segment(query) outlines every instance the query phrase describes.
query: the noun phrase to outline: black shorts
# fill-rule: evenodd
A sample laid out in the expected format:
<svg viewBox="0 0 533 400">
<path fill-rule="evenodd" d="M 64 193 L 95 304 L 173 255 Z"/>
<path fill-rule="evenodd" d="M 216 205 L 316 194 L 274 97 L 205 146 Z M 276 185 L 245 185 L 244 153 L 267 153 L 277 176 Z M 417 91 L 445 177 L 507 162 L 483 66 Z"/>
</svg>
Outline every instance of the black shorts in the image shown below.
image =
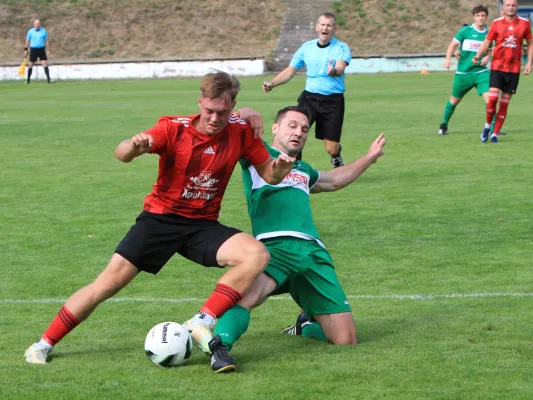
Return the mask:
<svg viewBox="0 0 533 400">
<path fill-rule="evenodd" d="M 519 82 L 519 78 L 520 74 L 518 73 L 505 72 L 496 70 L 491 70 L 490 75 L 490 87 L 500 89 L 503 93 L 514 94 L 516 93 L 517 87 Z"/>
<path fill-rule="evenodd" d="M 47 57 L 45 48 L 44 47 L 42 48 L 30 48 L 30 62 L 36 62 L 38 58 L 42 61 L 43 60 L 47 60 Z"/>
<path fill-rule="evenodd" d="M 201 219 L 192 219 L 174 214 L 156 214 L 144 211 L 137 218 L 135 223 L 120 243 L 115 251 L 142 271 L 157 274 L 173 255 L 177 253 L 194 262 L 206 266 L 220 267 L 216 259 L 216 255 L 222 244 L 231 237 L 241 232 L 240 230 L 222 225 L 217 221 Z"/>
<path fill-rule="evenodd" d="M 343 94 L 322 95 L 313 93 L 304 90 L 298 99 L 298 105 L 309 110 L 311 116 L 310 125 L 316 122 L 315 133 L 315 137 L 322 140 L 325 139 L 334 142 L 340 142 L 341 135 L 344 116 L 345 106 L 344 98 Z"/>
</svg>

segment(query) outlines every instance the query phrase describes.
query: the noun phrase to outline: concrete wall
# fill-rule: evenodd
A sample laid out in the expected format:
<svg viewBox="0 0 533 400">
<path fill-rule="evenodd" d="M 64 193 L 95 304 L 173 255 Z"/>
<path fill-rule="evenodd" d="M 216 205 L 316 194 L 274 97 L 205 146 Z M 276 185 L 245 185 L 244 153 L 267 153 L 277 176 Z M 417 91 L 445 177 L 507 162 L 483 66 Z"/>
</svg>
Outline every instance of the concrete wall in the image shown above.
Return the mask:
<svg viewBox="0 0 533 400">
<path fill-rule="evenodd" d="M 218 69 L 232 73 L 237 76 L 256 76 L 263 75 L 267 72 L 263 60 L 220 60 L 222 61 L 142 62 L 71 64 L 50 65 L 50 72 L 53 80 L 64 80 L 75 79 L 79 80 L 98 79 L 129 79 L 185 77 L 200 77 L 214 69 Z M 430 55 L 387 55 L 368 58 L 353 58 L 346 70 L 346 74 L 389 73 L 429 71 L 427 72 L 446 71 L 443 65 L 446 58 L 441 54 Z M 0 80 L 22 80 L 18 75 L 18 66 L 0 66 Z M 33 70 L 32 79 L 42 80 L 46 78 L 43 69 L 39 66 Z M 451 72 L 456 69 L 456 60 L 452 58 Z"/>
<path fill-rule="evenodd" d="M 238 76 L 251 76 L 262 75 L 266 72 L 264 59 L 253 59 L 225 60 L 189 60 L 183 61 L 171 60 L 165 61 L 129 62 L 87 63 L 67 63 L 49 64 L 51 79 L 56 80 L 117 79 L 148 78 L 193 77 L 200 77 L 214 69 L 225 71 Z M 0 66 L 0 80 L 16 80 L 21 79 L 18 74 L 19 66 L 9 65 Z M 33 70 L 32 79 L 46 79 L 43 68 L 39 66 Z"/>
</svg>

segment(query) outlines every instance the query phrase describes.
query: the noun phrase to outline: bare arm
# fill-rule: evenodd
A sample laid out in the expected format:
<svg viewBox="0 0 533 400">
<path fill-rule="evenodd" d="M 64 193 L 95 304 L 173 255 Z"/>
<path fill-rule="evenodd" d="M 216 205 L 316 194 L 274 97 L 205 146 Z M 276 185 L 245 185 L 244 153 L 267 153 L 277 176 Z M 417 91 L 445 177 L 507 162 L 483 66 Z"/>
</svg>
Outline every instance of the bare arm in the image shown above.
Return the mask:
<svg viewBox="0 0 533 400">
<path fill-rule="evenodd" d="M 342 76 L 348 64 L 345 61 L 341 60 L 336 60 L 335 67 L 333 67 L 333 60 L 330 60 L 329 64 L 328 65 L 328 75 L 330 76 L 337 77 Z"/>
<path fill-rule="evenodd" d="M 458 40 L 453 39 L 452 40 L 449 45 L 446 52 L 446 57 L 444 65 L 445 69 L 449 69 L 451 63 L 451 59 L 453 56 L 455 51 L 459 44 Z"/>
<path fill-rule="evenodd" d="M 48 53 L 50 53 L 51 52 L 50 43 L 48 39 L 46 40 L 45 41 L 45 46 Z"/>
<path fill-rule="evenodd" d="M 133 159 L 151 151 L 151 147 L 154 143 L 154 140 L 152 136 L 144 133 L 139 133 L 131 138 L 130 140 L 126 140 L 120 143 L 117 147 L 115 151 L 115 157 L 121 161 L 126 163 L 131 162 Z"/>
<path fill-rule="evenodd" d="M 248 123 L 252 129 L 254 133 L 254 138 L 262 137 L 264 132 L 263 123 L 262 118 L 260 113 L 249 107 L 244 107 L 235 111 L 235 113 L 238 117 L 242 119 Z"/>
<path fill-rule="evenodd" d="M 490 47 L 491 41 L 490 41 L 486 39 L 484 41 L 478 50 L 476 54 L 472 59 L 472 63 L 477 64 L 479 63 L 479 58 L 488 51 L 489 47 Z"/>
<path fill-rule="evenodd" d="M 263 82 L 263 91 L 267 92 L 271 91 L 275 87 L 284 84 L 294 77 L 298 69 L 294 67 L 289 66 L 279 73 L 269 82 Z"/>
<path fill-rule="evenodd" d="M 526 39 L 528 54 L 528 59 L 524 72 L 525 75 L 529 75 L 531 73 L 533 57 L 533 39 L 528 39 L 527 41 Z"/>
<path fill-rule="evenodd" d="M 295 158 L 287 156 L 280 154 L 276 160 L 271 158 L 263 163 L 255 167 L 256 170 L 261 177 L 264 181 L 271 185 L 276 185 L 282 182 L 286 175 L 291 171 L 293 163 L 295 160 Z"/>
<path fill-rule="evenodd" d="M 25 40 L 24 49 L 24 54 L 25 58 L 27 54 L 28 49 L 27 51 L 29 44 L 29 40 L 27 39 Z"/>
<path fill-rule="evenodd" d="M 372 144 L 367 154 L 353 162 L 342 167 L 336 168 L 330 171 L 320 171 L 320 176 L 318 181 L 311 191 L 312 193 L 329 192 L 338 190 L 343 188 L 355 181 L 366 169 L 376 162 L 379 157 L 383 155 L 383 147 L 386 142 L 386 140 L 382 132 Z"/>
</svg>

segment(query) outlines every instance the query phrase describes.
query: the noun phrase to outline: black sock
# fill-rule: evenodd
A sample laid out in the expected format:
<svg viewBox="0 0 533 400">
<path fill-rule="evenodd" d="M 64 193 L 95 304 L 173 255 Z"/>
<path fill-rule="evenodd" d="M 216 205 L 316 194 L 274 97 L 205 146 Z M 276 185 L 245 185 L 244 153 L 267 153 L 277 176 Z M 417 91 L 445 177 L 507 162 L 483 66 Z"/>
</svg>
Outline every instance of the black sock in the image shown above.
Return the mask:
<svg viewBox="0 0 533 400">
<path fill-rule="evenodd" d="M 48 67 L 44 67 L 44 70 L 47 77 L 48 82 L 50 82 L 50 78 L 49 71 Z"/>
<path fill-rule="evenodd" d="M 31 67 L 28 68 L 27 82 L 30 82 L 30 76 L 31 78 L 33 68 Z"/>
</svg>

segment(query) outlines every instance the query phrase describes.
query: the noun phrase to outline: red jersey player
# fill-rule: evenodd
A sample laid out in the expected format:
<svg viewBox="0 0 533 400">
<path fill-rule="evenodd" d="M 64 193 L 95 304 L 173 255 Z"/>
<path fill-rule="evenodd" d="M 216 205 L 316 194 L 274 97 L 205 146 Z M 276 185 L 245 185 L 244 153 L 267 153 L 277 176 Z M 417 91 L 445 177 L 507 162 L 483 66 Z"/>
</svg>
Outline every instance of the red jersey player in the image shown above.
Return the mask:
<svg viewBox="0 0 533 400">
<path fill-rule="evenodd" d="M 526 40 L 528 48 L 528 61 L 524 70 L 524 75 L 529 75 L 532 67 L 533 51 L 531 28 L 530 21 L 517 15 L 517 0 L 504 0 L 503 7 L 503 16 L 493 21 L 486 39 L 471 61 L 478 64 L 479 57 L 487 51 L 491 43 L 495 41 L 491 66 L 489 101 L 486 107 L 486 122 L 480 138 L 482 142 L 488 142 L 491 122 L 495 114 L 497 116 L 494 130 L 491 136 L 491 142 L 497 143 L 500 130 L 505 120 L 509 103 L 512 95 L 516 93 L 520 74 L 523 41 Z M 499 106 L 496 113 L 498 98 Z"/>
<path fill-rule="evenodd" d="M 114 154 L 120 161 L 128 162 L 146 153 L 159 154 L 159 169 L 157 181 L 152 192 L 145 199 L 143 211 L 117 248 L 108 265 L 92 283 L 74 293 L 61 308 L 40 339 L 26 350 L 25 358 L 28 363 L 45 364 L 54 345 L 94 311 L 99 304 L 117 293 L 142 271 L 156 274 L 176 252 L 199 264 L 210 267 L 232 266 L 218 281 L 215 289 L 197 315 L 186 323 L 196 344 L 208 351 L 207 342 L 212 338 L 211 323 L 239 301 L 245 291 L 268 264 L 270 256 L 263 244 L 248 234 L 221 224 L 217 221 L 223 195 L 234 167 L 241 157 L 247 158 L 266 182 L 273 185 L 278 184 L 290 172 L 294 158 L 283 155 L 273 160 L 260 138 L 255 138 L 251 128 L 233 112 L 240 83 L 232 76 L 222 71 L 203 76 L 199 100 L 200 114 L 181 117 L 162 117 L 154 127 L 119 144 Z"/>
</svg>

